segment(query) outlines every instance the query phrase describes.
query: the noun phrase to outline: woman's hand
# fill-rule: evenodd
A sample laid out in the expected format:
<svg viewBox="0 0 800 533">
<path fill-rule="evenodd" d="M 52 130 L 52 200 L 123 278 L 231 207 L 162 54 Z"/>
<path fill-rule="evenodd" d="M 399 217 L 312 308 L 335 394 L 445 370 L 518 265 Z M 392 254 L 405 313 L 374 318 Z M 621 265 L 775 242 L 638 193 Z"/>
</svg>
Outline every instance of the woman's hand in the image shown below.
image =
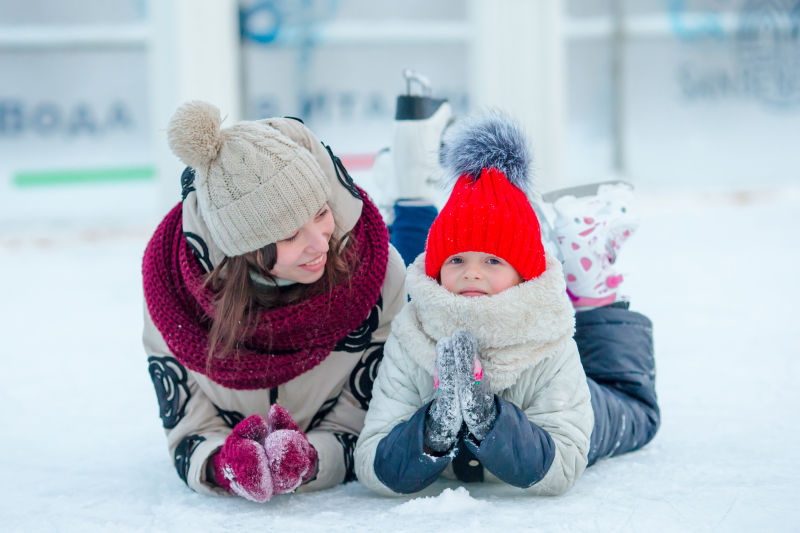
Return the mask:
<svg viewBox="0 0 800 533">
<path fill-rule="evenodd" d="M 213 459 L 215 482 L 228 491 L 255 502 L 264 502 L 269 500 L 274 493 L 273 483 L 265 446 L 269 431 L 267 423 L 262 416 L 257 414 L 244 419 L 235 426 L 232 432 L 227 438 L 220 451 Z"/>
<path fill-rule="evenodd" d="M 281 494 L 293 491 L 303 484 L 311 480 L 317 474 L 317 452 L 297 425 L 287 410 L 281 406 L 276 404 L 271 407 L 268 415 L 270 432 L 266 440 L 265 447 L 273 483 L 274 494 Z"/>
<path fill-rule="evenodd" d="M 311 479 L 316 474 L 317 454 L 286 409 L 278 405 L 272 405 L 268 415 L 269 423 L 261 415 L 252 415 L 236 425 L 218 454 L 213 457 L 214 473 L 214 482 L 231 492 L 252 501 L 261 502 L 268 501 L 275 494 L 290 492 Z"/>
</svg>

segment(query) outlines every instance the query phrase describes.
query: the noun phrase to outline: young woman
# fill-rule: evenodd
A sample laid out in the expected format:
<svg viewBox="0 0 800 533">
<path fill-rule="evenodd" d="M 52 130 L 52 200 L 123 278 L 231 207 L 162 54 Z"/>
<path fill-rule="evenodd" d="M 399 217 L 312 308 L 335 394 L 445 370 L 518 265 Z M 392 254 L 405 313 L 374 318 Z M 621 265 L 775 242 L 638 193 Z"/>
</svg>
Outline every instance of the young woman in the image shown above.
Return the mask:
<svg viewBox="0 0 800 533">
<path fill-rule="evenodd" d="M 191 102 L 178 108 L 167 130 L 171 149 L 188 167 L 182 176 L 182 202 L 167 214 L 146 248 L 143 266 L 145 305 L 144 344 L 170 452 L 179 476 L 194 491 L 211 494 L 232 493 L 254 501 L 267 501 L 275 494 L 299 490 L 319 490 L 353 479 L 353 450 L 365 416 L 373 382 L 391 320 L 405 304 L 403 260 L 389 244 L 387 230 L 375 205 L 352 181 L 336 157 L 301 122 L 289 118 L 242 122 L 222 130 L 219 110 L 203 102 Z"/>
</svg>

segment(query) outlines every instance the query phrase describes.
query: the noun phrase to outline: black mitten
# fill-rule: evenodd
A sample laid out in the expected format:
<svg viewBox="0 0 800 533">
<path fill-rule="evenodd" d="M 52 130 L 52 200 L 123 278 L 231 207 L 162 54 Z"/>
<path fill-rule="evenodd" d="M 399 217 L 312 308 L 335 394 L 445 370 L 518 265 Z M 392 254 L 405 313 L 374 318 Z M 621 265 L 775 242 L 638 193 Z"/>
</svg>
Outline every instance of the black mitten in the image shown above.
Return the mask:
<svg viewBox="0 0 800 533">
<path fill-rule="evenodd" d="M 437 343 L 434 382 L 435 395 L 425 419 L 424 444 L 426 448 L 439 453 L 444 453 L 450 450 L 456 442 L 458 433 L 463 422 L 457 393 L 455 362 L 450 338 L 444 338 Z"/>
<path fill-rule="evenodd" d="M 457 386 L 457 393 L 459 398 L 462 417 L 472 435 L 479 441 L 483 440 L 492 428 L 497 416 L 497 409 L 494 396 L 490 391 L 484 375 L 477 348 L 477 343 L 473 335 L 464 329 L 454 331 L 451 342 L 451 346 L 455 361 Z"/>
</svg>

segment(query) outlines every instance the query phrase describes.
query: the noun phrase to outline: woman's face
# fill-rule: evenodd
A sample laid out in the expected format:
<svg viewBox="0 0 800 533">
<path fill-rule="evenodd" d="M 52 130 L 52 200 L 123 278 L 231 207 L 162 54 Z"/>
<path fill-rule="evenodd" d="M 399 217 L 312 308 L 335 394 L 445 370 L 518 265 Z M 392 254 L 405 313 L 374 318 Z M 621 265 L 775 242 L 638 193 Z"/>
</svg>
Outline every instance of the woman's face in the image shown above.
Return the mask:
<svg viewBox="0 0 800 533">
<path fill-rule="evenodd" d="M 291 281 L 307 284 L 314 283 L 322 277 L 326 265 L 329 242 L 333 233 L 335 225 L 331 210 L 326 203 L 317 213 L 294 233 L 277 242 L 277 260 L 270 273 L 276 277 Z"/>
</svg>

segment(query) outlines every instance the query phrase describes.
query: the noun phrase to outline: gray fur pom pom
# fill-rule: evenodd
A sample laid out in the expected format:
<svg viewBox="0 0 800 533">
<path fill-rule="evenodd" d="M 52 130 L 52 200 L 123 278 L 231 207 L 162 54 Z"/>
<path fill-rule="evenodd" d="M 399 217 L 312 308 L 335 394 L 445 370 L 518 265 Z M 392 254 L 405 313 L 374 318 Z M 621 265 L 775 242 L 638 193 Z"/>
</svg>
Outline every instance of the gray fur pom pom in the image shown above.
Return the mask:
<svg viewBox="0 0 800 533">
<path fill-rule="evenodd" d="M 498 111 L 485 114 L 462 119 L 446 132 L 441 152 L 443 166 L 451 173 L 454 180 L 465 174 L 478 179 L 483 169 L 493 167 L 503 172 L 509 181 L 518 188 L 529 193 L 531 188 L 530 172 L 532 153 L 526 137 L 519 124 Z"/>
<path fill-rule="evenodd" d="M 167 134 L 169 146 L 175 155 L 192 168 L 197 168 L 206 165 L 217 157 L 219 150 L 222 145 L 224 137 L 220 129 L 222 120 L 219 109 L 212 105 L 201 101 L 190 101 L 180 106 L 173 115 L 169 123 Z"/>
</svg>

